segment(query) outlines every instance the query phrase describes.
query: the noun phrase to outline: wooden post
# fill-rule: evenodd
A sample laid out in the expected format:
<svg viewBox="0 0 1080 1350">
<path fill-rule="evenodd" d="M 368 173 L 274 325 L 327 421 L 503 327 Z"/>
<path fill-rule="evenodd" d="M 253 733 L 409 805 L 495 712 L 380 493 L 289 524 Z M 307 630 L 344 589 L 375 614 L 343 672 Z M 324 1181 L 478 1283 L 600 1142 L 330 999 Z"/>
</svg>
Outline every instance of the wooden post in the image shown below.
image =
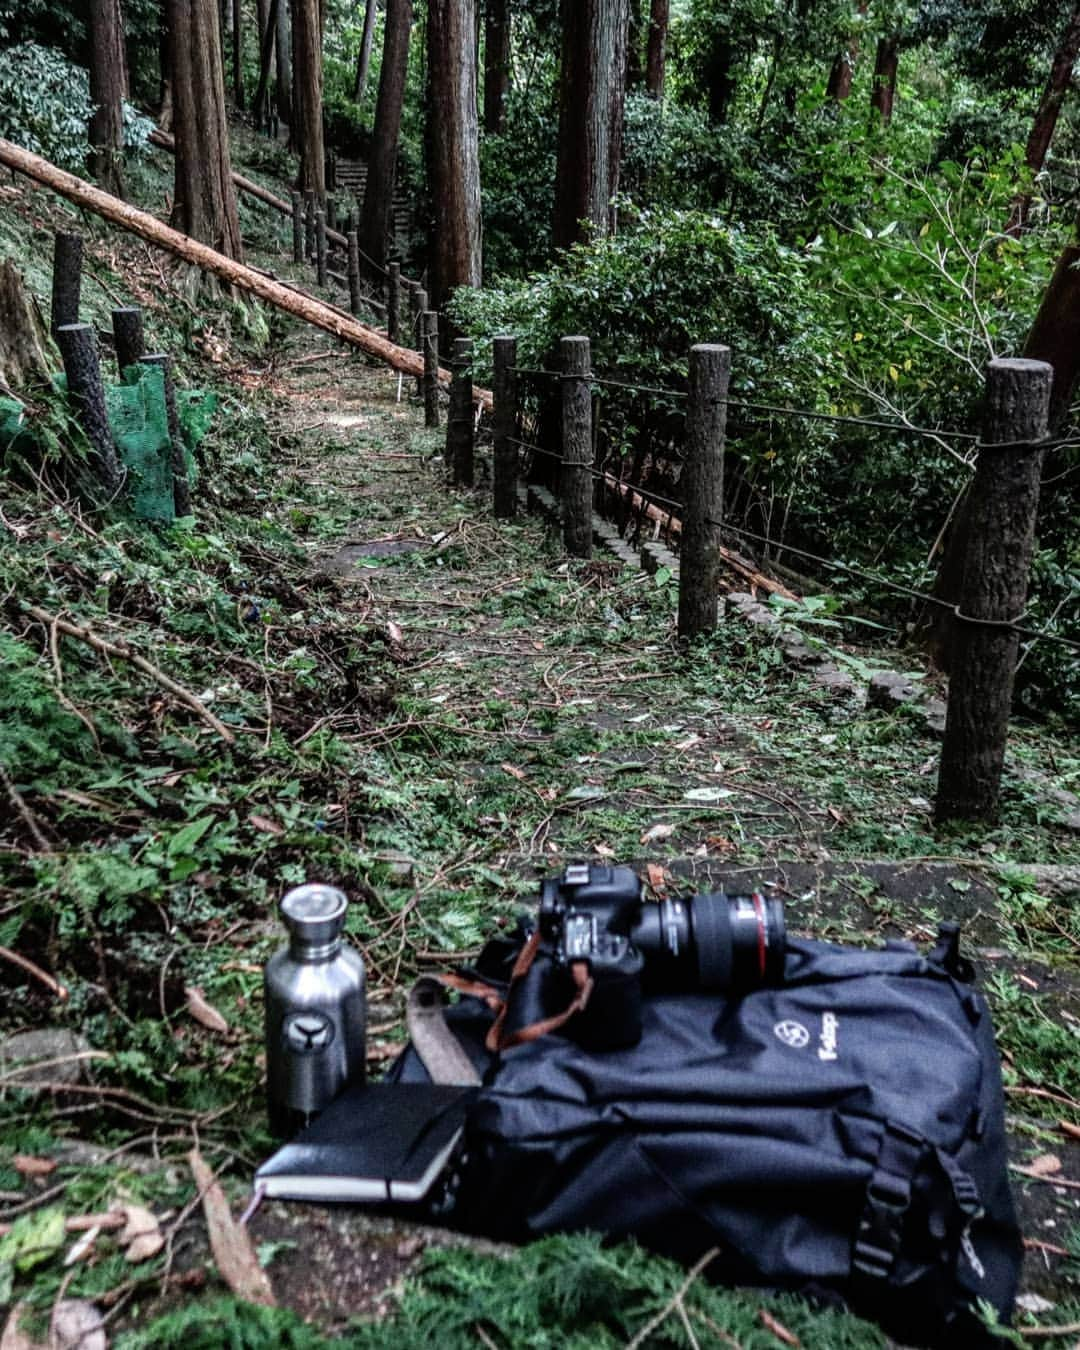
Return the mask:
<svg viewBox="0 0 1080 1350">
<path fill-rule="evenodd" d="M 291 195 L 292 215 L 293 263 L 300 263 L 304 261 L 305 226 L 304 217 L 304 199 L 300 192 L 295 191 Z"/>
<path fill-rule="evenodd" d="M 571 557 L 590 558 L 592 551 L 592 499 L 593 495 L 592 398 L 589 386 L 590 370 L 590 339 L 583 336 L 562 337 L 560 345 L 563 371 L 562 388 L 562 452 L 561 493 L 563 500 L 563 522 L 564 546 Z"/>
<path fill-rule="evenodd" d="M 176 403 L 172 356 L 158 353 L 142 356 L 141 364 L 160 369 L 162 373 L 164 395 L 171 446 L 171 461 L 173 476 L 173 496 L 175 517 L 180 518 L 190 516 L 192 512 L 190 488 L 187 463 Z"/>
<path fill-rule="evenodd" d="M 417 283 L 410 291 L 411 342 L 423 360 L 425 353 L 425 348 L 423 331 L 422 316 L 427 309 L 427 292 Z M 418 397 L 423 397 L 424 384 L 422 375 L 417 378 L 416 391 Z"/>
<path fill-rule="evenodd" d="M 969 494 L 969 530 L 957 611 L 945 733 L 939 773 L 935 815 L 938 822 L 957 819 L 994 823 L 998 817 L 999 797 L 1019 640 L 1012 625 L 1022 619 L 1027 593 L 1044 450 L 1038 445 L 1047 433 L 1053 370 L 1048 363 L 1021 359 L 998 359 L 988 362 L 981 448 Z"/>
<path fill-rule="evenodd" d="M 517 447 L 511 442 L 516 432 L 517 412 L 516 338 L 510 336 L 495 336 L 493 343 L 494 380 L 493 441 L 493 511 L 496 518 L 513 518 L 517 509 Z"/>
<path fill-rule="evenodd" d="M 112 310 L 112 320 L 116 358 L 120 374 L 141 360 L 145 352 L 142 309 L 138 307 L 123 307 Z"/>
<path fill-rule="evenodd" d="M 425 369 L 422 383 L 425 414 L 425 426 L 429 428 L 437 428 L 439 423 L 438 382 L 437 378 L 438 364 L 438 316 L 436 311 L 426 310 L 421 315 L 422 339 Z"/>
<path fill-rule="evenodd" d="M 446 459 L 451 468 L 455 484 L 471 487 L 474 482 L 474 453 L 475 425 L 472 406 L 472 381 L 471 366 L 473 346 L 471 339 L 455 337 L 452 352 L 452 377 L 449 394 L 449 407 L 447 419 Z"/>
<path fill-rule="evenodd" d="M 89 324 L 77 323 L 57 327 L 56 337 L 63 359 L 68 391 L 80 423 L 92 447 L 94 471 L 110 499 L 116 496 L 123 484 L 124 474 L 108 422 L 103 383 L 93 327 Z"/>
<path fill-rule="evenodd" d="M 315 213 L 316 209 L 315 191 L 309 189 L 305 193 L 304 199 L 305 203 L 305 260 L 314 261 L 316 243 L 315 239 L 316 231 Z"/>
<path fill-rule="evenodd" d="M 689 366 L 689 390 L 686 420 L 686 458 L 682 474 L 684 497 L 678 615 L 678 632 L 682 638 L 712 631 L 716 627 L 720 577 L 720 525 L 723 509 L 723 458 L 731 358 L 730 347 L 718 344 L 699 344 L 691 348 Z"/>
<path fill-rule="evenodd" d="M 52 286 L 51 321 L 50 325 L 54 338 L 59 327 L 79 324 L 79 316 L 83 251 L 83 237 L 77 233 L 59 232 L 55 235 Z"/>
<path fill-rule="evenodd" d="M 351 229 L 347 235 L 348 243 L 348 267 L 347 272 L 350 297 L 350 308 L 353 315 L 357 315 L 360 310 L 361 301 L 358 235 L 356 229 Z"/>
<path fill-rule="evenodd" d="M 320 209 L 315 212 L 316 222 L 316 262 L 317 282 L 319 286 L 325 288 L 328 283 L 328 276 L 326 220 L 326 212 Z"/>
<path fill-rule="evenodd" d="M 328 193 L 326 197 L 325 212 L 327 229 L 331 231 L 336 231 L 338 223 L 336 198 L 332 193 Z"/>
<path fill-rule="evenodd" d="M 387 310 L 387 328 L 389 340 L 396 343 L 399 341 L 399 316 L 401 285 L 401 276 L 400 263 L 391 261 L 388 265 L 388 273 L 386 294 Z"/>
</svg>

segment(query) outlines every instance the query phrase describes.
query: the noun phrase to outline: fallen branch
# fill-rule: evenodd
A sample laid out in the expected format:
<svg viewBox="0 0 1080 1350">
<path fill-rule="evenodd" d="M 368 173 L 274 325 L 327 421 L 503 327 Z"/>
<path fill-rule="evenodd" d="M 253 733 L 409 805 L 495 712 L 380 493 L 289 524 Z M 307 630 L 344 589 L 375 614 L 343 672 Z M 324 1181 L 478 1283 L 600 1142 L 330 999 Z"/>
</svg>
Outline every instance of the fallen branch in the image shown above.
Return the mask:
<svg viewBox="0 0 1080 1350">
<path fill-rule="evenodd" d="M 235 743 L 235 736 L 197 697 L 131 648 L 128 644 L 110 641 L 101 637 L 90 629 L 73 624 L 35 606 L 26 604 L 26 612 L 43 624 L 54 626 L 61 633 L 85 643 L 103 655 L 125 660 L 153 679 L 163 688 L 192 710 L 225 741 L 230 744 Z"/>
<path fill-rule="evenodd" d="M 296 292 L 154 218 L 7 140 L 0 137 L 0 164 L 54 191 L 76 204 L 179 258 L 219 277 L 225 282 L 378 358 L 404 374 L 420 377 L 424 374 L 424 359 L 419 353 L 392 343 L 379 332 L 314 297 Z M 473 400 L 487 411 L 494 405 L 491 391 L 474 387 Z M 438 380 L 449 385 L 450 371 L 439 367 Z"/>
<path fill-rule="evenodd" d="M 234 1295 L 249 1302 L 272 1307 L 277 1305 L 267 1274 L 260 1266 L 249 1235 L 233 1218 L 222 1188 L 196 1147 L 188 1154 L 188 1161 L 201 1197 L 211 1248 L 219 1274 Z"/>
<path fill-rule="evenodd" d="M 36 978 L 48 988 L 62 1001 L 68 999 L 68 990 L 51 976 L 27 958 L 4 946 L 0 946 L 0 959 L 6 960 Z M 5 1081 L 0 1077 L 0 1082 Z"/>
<path fill-rule="evenodd" d="M 4 766 L 0 765 L 0 783 L 2 783 L 13 806 L 27 827 L 38 848 L 43 851 L 49 851 L 51 846 L 35 816 L 13 782 Z"/>
<path fill-rule="evenodd" d="M 636 1350 L 647 1342 L 653 1333 L 667 1318 L 673 1311 L 683 1306 L 683 1300 L 698 1277 L 704 1270 L 719 1254 L 720 1249 L 714 1246 L 702 1256 L 688 1273 L 686 1277 L 667 1304 L 644 1325 L 627 1344 L 626 1350 Z"/>
<path fill-rule="evenodd" d="M 643 511 L 646 517 L 662 526 L 673 535 L 681 535 L 682 523 L 679 517 L 662 510 L 634 489 L 630 484 L 620 480 L 609 472 L 604 472 L 605 484 L 624 496 L 628 495 L 635 510 Z M 721 556 L 731 569 L 744 578 L 752 585 L 770 594 L 777 594 L 790 599 L 797 599 L 794 593 L 781 583 L 770 578 L 758 571 L 733 551 L 721 546 L 719 550 Z"/>
</svg>

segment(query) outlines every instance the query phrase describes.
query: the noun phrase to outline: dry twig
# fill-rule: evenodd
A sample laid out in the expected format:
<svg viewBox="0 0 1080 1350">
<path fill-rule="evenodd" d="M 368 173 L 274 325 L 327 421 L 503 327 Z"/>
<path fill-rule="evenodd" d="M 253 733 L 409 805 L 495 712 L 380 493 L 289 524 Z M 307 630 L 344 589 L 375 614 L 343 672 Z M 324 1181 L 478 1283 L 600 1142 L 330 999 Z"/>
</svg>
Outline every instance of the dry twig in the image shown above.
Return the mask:
<svg viewBox="0 0 1080 1350">
<path fill-rule="evenodd" d="M 85 643 L 104 656 L 125 660 L 153 679 L 163 688 L 191 709 L 224 740 L 230 744 L 235 743 L 235 736 L 197 697 L 145 658 L 132 650 L 128 644 L 109 641 L 86 627 L 82 627 L 50 614 L 37 606 L 27 605 L 26 612 L 43 624 L 56 627 L 61 633 Z"/>
</svg>

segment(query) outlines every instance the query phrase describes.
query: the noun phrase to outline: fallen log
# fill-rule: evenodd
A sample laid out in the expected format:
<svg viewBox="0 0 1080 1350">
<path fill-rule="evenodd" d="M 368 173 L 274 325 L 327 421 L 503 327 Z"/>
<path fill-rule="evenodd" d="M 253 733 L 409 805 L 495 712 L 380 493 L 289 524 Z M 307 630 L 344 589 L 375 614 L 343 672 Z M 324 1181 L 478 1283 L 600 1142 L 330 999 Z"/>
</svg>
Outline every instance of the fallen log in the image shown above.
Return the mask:
<svg viewBox="0 0 1080 1350">
<path fill-rule="evenodd" d="M 609 472 L 604 472 L 604 481 L 607 486 L 624 496 L 628 496 L 634 509 L 644 514 L 646 518 L 653 521 L 671 535 L 681 535 L 682 523 L 680 518 L 648 501 L 628 483 L 620 480 Z M 764 575 L 745 559 L 733 551 L 721 546 L 719 552 L 727 565 L 751 585 L 770 594 L 777 594 L 790 599 L 798 598 L 786 586 Z"/>
<path fill-rule="evenodd" d="M 285 312 L 386 363 L 394 369 L 417 378 L 423 376 L 423 358 L 419 353 L 396 345 L 375 330 L 314 297 L 300 294 L 159 221 L 156 217 L 135 208 L 7 140 L 0 137 L 0 164 L 25 176 L 121 228 Z M 492 393 L 476 387 L 473 401 L 488 411 L 492 406 Z M 438 369 L 439 383 L 450 384 L 450 370 Z"/>
</svg>

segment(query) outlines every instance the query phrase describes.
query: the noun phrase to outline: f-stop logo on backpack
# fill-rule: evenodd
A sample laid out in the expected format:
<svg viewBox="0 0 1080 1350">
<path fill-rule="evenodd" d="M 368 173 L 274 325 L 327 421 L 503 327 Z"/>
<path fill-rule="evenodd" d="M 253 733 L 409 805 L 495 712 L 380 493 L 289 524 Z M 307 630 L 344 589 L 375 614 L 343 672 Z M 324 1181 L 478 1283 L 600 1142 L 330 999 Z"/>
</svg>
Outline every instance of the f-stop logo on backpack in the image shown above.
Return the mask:
<svg viewBox="0 0 1080 1350">
<path fill-rule="evenodd" d="M 838 1057 L 838 1034 L 839 1020 L 834 1012 L 828 1011 L 822 1015 L 821 1027 L 819 1038 L 818 1058 L 822 1061 L 836 1061 Z M 808 1048 L 811 1040 L 811 1033 L 803 1023 L 793 1019 L 786 1019 L 774 1025 L 774 1033 L 781 1042 L 790 1048 L 800 1050 Z"/>
<path fill-rule="evenodd" d="M 810 1033 L 806 1026 L 799 1022 L 792 1019 L 786 1019 L 774 1025 L 774 1033 L 787 1047 L 795 1049 L 804 1049 L 810 1044 Z"/>
</svg>

